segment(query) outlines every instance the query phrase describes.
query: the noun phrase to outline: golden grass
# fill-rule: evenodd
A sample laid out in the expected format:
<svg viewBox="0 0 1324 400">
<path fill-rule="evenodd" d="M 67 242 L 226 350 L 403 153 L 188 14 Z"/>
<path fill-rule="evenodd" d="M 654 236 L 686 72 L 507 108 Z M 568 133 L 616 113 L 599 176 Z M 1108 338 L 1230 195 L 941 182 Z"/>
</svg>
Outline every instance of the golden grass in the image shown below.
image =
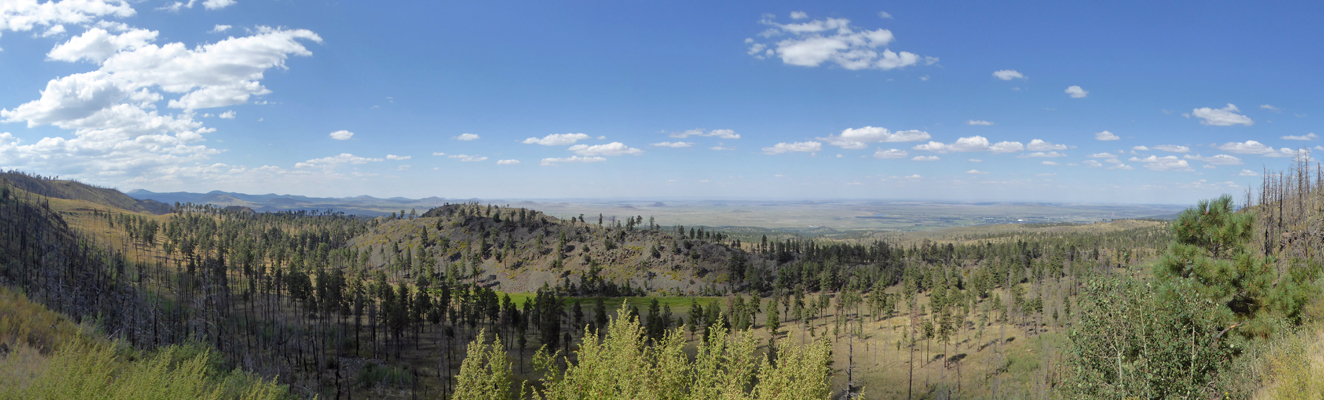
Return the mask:
<svg viewBox="0 0 1324 400">
<path fill-rule="evenodd" d="M 1307 329 L 1296 335 L 1282 340 L 1274 346 L 1265 357 L 1264 364 L 1267 374 L 1266 385 L 1255 394 L 1255 399 L 1324 399 L 1324 326 L 1316 326 L 1311 329 Z"/>
</svg>

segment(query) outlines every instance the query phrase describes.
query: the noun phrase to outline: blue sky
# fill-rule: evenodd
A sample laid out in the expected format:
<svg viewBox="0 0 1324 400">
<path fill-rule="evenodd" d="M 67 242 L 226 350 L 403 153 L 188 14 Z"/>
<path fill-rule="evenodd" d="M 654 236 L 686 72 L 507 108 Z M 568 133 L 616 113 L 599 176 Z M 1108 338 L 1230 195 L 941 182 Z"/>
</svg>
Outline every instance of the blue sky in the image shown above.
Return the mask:
<svg viewBox="0 0 1324 400">
<path fill-rule="evenodd" d="M 1284 170 L 1303 149 L 1319 151 L 1321 103 L 1320 3 L 1193 2 L 1172 4 L 1056 2 L 975 5 L 968 2 L 665 2 L 516 2 L 318 3 L 242 0 L 144 1 L 140 2 L 0 0 L 0 166 L 129 190 L 274 192 L 318 196 L 537 198 L 687 198 L 1011 200 L 1182 204 L 1224 193 L 1239 195 L 1259 181 L 1262 170 Z"/>
</svg>

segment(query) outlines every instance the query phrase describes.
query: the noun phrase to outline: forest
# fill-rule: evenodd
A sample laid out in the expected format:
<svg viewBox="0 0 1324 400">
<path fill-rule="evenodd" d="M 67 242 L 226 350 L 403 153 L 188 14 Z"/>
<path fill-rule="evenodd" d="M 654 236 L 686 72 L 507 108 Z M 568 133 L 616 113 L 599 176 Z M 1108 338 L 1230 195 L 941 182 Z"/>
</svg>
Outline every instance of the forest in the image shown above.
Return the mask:
<svg viewBox="0 0 1324 400">
<path fill-rule="evenodd" d="M 265 212 L 203 204 L 144 203 L 105 189 L 10 170 L 0 184 L 0 398 L 347 398 L 564 399 L 1111 398 L 1320 398 L 1324 393 L 1324 302 L 1321 298 L 1324 238 L 1324 174 L 1303 162 L 1286 172 L 1266 174 L 1262 186 L 1244 194 L 1200 201 L 1171 221 L 1123 220 L 1085 224 L 1022 225 L 1000 232 L 881 240 L 752 235 L 710 227 L 665 226 L 645 216 L 556 218 L 528 208 L 470 202 L 369 218 L 329 210 Z"/>
</svg>

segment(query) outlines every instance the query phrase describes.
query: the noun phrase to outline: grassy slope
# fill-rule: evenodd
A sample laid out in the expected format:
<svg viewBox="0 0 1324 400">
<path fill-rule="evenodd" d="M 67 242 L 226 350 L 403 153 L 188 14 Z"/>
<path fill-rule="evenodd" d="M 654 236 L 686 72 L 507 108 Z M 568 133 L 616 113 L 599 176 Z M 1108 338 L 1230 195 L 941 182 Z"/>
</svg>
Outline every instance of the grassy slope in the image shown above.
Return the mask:
<svg viewBox="0 0 1324 400">
<path fill-rule="evenodd" d="M 22 294 L 0 286 L 0 399 L 55 399 L 78 398 L 123 399 L 162 399 L 181 398 L 204 399 L 275 399 L 288 397 L 286 389 L 268 380 L 241 371 L 224 371 L 204 345 L 169 346 L 151 351 L 138 351 L 109 340 L 89 324 L 76 325 L 66 317 L 27 300 Z"/>
</svg>

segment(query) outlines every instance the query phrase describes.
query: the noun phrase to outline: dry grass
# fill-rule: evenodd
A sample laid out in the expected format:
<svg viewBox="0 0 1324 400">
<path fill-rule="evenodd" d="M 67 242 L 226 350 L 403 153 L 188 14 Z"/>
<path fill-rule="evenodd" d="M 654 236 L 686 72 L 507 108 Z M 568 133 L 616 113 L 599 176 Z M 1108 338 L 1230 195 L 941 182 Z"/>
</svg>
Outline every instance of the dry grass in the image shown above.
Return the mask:
<svg viewBox="0 0 1324 400">
<path fill-rule="evenodd" d="M 1317 326 L 1311 329 L 1306 329 L 1292 337 L 1286 338 L 1276 343 L 1264 359 L 1264 365 L 1267 373 L 1265 386 L 1255 393 L 1255 399 L 1324 399 L 1324 326 Z"/>
</svg>

